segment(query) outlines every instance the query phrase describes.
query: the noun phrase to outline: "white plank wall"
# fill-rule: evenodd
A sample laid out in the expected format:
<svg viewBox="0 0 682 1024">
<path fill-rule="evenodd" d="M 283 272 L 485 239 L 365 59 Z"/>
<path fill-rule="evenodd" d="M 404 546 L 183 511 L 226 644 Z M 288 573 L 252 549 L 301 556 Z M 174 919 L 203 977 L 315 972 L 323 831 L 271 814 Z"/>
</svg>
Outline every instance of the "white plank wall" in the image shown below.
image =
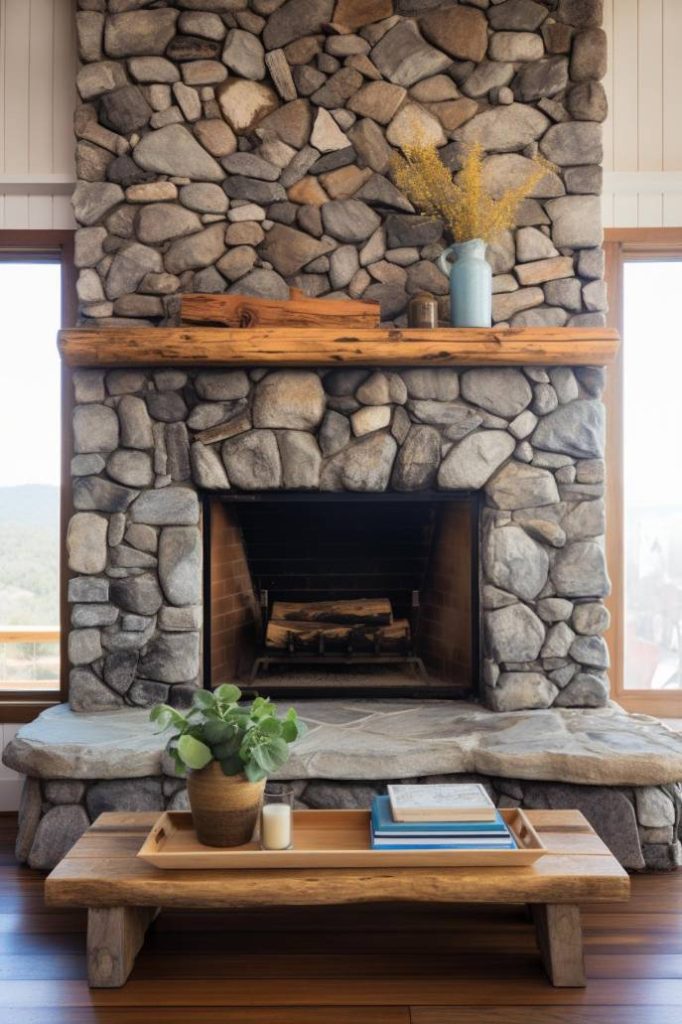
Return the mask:
<svg viewBox="0 0 682 1024">
<path fill-rule="evenodd" d="M 605 0 L 605 28 L 610 41 L 609 70 L 605 84 L 609 98 L 610 115 L 605 127 L 604 224 L 608 227 L 682 227 L 682 122 L 679 98 L 682 93 L 682 0 Z"/>
<path fill-rule="evenodd" d="M 75 177 L 73 129 L 72 125 L 77 64 L 74 11 L 76 0 L 0 0 L 0 229 L 67 229 L 75 226 L 69 201 Z"/>
</svg>

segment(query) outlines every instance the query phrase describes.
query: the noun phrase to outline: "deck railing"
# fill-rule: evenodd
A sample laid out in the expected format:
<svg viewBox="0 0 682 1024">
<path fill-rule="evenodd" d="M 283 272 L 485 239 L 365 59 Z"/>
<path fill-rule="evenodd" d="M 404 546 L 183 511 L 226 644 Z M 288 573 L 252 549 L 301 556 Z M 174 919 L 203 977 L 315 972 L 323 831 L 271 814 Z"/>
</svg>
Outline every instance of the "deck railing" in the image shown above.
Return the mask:
<svg viewBox="0 0 682 1024">
<path fill-rule="evenodd" d="M 60 629 L 55 626 L 0 626 L 0 691 L 59 690 L 59 651 Z"/>
</svg>

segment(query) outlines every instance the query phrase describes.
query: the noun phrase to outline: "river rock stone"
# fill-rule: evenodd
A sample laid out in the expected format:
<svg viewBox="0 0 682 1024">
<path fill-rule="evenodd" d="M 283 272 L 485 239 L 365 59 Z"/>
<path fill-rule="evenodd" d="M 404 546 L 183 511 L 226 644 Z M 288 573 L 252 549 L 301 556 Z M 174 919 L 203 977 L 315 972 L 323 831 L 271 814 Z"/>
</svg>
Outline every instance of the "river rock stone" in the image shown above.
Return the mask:
<svg viewBox="0 0 682 1024">
<path fill-rule="evenodd" d="M 545 134 L 540 145 L 541 151 L 548 160 L 559 166 L 589 164 L 600 164 L 603 157 L 600 125 L 590 122 L 577 121 L 553 125 Z"/>
<path fill-rule="evenodd" d="M 600 636 L 579 636 L 573 642 L 570 649 L 570 656 L 577 662 L 589 668 L 606 669 L 610 666 L 609 652 L 604 639 Z"/>
<path fill-rule="evenodd" d="M 192 468 L 192 476 L 198 486 L 207 489 L 229 489 L 229 482 L 224 467 L 214 449 L 199 442 L 195 442 L 190 448 L 190 457 Z"/>
<path fill-rule="evenodd" d="M 126 85 L 102 96 L 99 106 L 99 113 L 100 121 L 107 127 L 120 134 L 127 135 L 145 126 L 148 122 L 153 112 L 139 88 L 133 85 Z"/>
<path fill-rule="evenodd" d="M 547 201 L 546 208 L 552 222 L 552 236 L 555 246 L 560 249 L 564 248 L 583 249 L 601 245 L 602 237 L 600 197 L 591 195 L 570 195 Z"/>
<path fill-rule="evenodd" d="M 347 105 L 349 109 L 362 117 L 368 117 L 380 124 L 388 124 L 397 112 L 407 95 L 407 91 L 402 86 L 383 81 L 373 81 L 365 84 L 350 98 Z"/>
<path fill-rule="evenodd" d="M 427 426 L 413 425 L 399 451 L 393 472 L 392 487 L 399 491 L 417 491 L 429 488 L 435 479 L 440 459 L 441 441 L 438 431 L 432 427 Z"/>
<path fill-rule="evenodd" d="M 394 84 L 407 88 L 417 82 L 446 70 L 451 62 L 451 58 L 440 50 L 428 45 L 418 33 L 412 22 L 400 21 L 385 34 L 371 51 L 371 60 L 385 78 Z"/>
<path fill-rule="evenodd" d="M 191 234 L 200 230 L 202 226 L 200 218 L 193 212 L 175 204 L 159 203 L 152 203 L 141 208 L 137 223 L 137 230 L 138 236 L 142 242 L 152 244 L 161 242 L 174 238 Z"/>
<path fill-rule="evenodd" d="M 316 373 L 305 371 L 291 371 L 283 370 L 270 373 L 260 381 L 255 392 L 253 406 L 253 421 L 255 427 L 303 429 L 314 429 L 321 422 L 325 409 L 324 389 Z"/>
<path fill-rule="evenodd" d="M 591 673 L 578 673 L 566 687 L 562 689 L 556 699 L 556 707 L 601 707 L 607 704 L 608 698 L 608 684 L 605 678 Z"/>
<path fill-rule="evenodd" d="M 271 50 L 283 47 L 295 40 L 320 32 L 324 24 L 332 20 L 334 0 L 289 0 L 271 14 L 263 31 L 263 39 L 266 49 Z"/>
<path fill-rule="evenodd" d="M 461 393 L 466 400 L 496 415 L 507 417 L 515 417 L 528 406 L 532 398 L 532 391 L 526 378 L 519 370 L 503 368 L 470 369 L 461 375 Z"/>
<path fill-rule="evenodd" d="M 282 466 L 276 437 L 272 430 L 255 429 L 226 440 L 222 448 L 222 456 L 231 485 L 244 490 L 267 490 L 282 487 Z"/>
<path fill-rule="evenodd" d="M 179 13 L 175 10 L 166 8 L 157 10 L 131 11 L 114 14 L 107 17 L 105 25 L 104 44 L 105 51 L 110 57 L 119 58 L 139 56 L 162 55 L 175 33 L 175 24 Z"/>
<path fill-rule="evenodd" d="M 532 444 L 538 448 L 580 458 L 602 458 L 604 451 L 604 407 L 601 402 L 590 399 L 578 399 L 559 407 L 541 418 L 532 436 Z"/>
<path fill-rule="evenodd" d="M 397 450 L 397 444 L 392 436 L 383 432 L 376 432 L 359 439 L 326 462 L 323 468 L 320 485 L 323 490 L 345 490 L 356 492 L 385 491 L 388 487 Z"/>
<path fill-rule="evenodd" d="M 166 527 L 161 532 L 159 543 L 159 558 L 158 567 L 160 583 L 166 598 L 172 605 L 194 605 L 201 601 L 202 560 L 202 549 L 199 531 L 196 527 Z"/>
<path fill-rule="evenodd" d="M 576 605 L 572 615 L 572 625 L 576 632 L 582 635 L 591 636 L 601 634 L 609 628 L 610 622 L 610 614 L 607 608 L 601 603 L 585 603 Z"/>
<path fill-rule="evenodd" d="M 100 516 L 83 512 L 79 512 L 72 516 L 69 522 L 66 539 L 69 568 L 76 573 L 93 574 L 104 571 L 107 560 L 107 520 Z"/>
<path fill-rule="evenodd" d="M 123 702 L 120 696 L 109 689 L 89 667 L 78 667 L 71 670 L 69 676 L 69 705 L 76 712 L 91 711 L 110 711 L 121 706 Z"/>
<path fill-rule="evenodd" d="M 87 100 L 95 99 L 120 87 L 125 86 L 127 81 L 124 68 L 116 61 L 101 61 L 96 63 L 88 63 L 79 69 L 76 81 L 77 87 L 82 99 Z"/>
<path fill-rule="evenodd" d="M 317 489 L 319 485 L 322 456 L 316 440 L 311 434 L 304 431 L 288 430 L 280 433 L 278 437 L 279 448 L 282 464 L 282 485 L 286 488 L 296 490 Z"/>
<path fill-rule="evenodd" d="M 529 63 L 521 68 L 514 81 L 513 86 L 516 97 L 525 103 L 533 102 L 545 97 L 554 96 L 566 89 L 568 82 L 568 61 L 565 57 L 555 56 L 547 59 Z"/>
<path fill-rule="evenodd" d="M 104 405 L 99 404 L 77 405 L 73 414 L 73 427 L 74 449 L 75 453 L 91 453 L 112 451 L 117 448 L 119 441 L 119 422 L 115 411 Z"/>
<path fill-rule="evenodd" d="M 336 200 L 325 204 L 322 208 L 322 218 L 325 231 L 333 237 L 343 242 L 350 243 L 360 243 L 369 238 L 380 225 L 380 218 L 372 209 L 363 202 L 353 199 L 347 200 Z"/>
<path fill-rule="evenodd" d="M 460 490 L 465 489 L 479 489 L 485 485 L 492 474 L 511 454 L 515 446 L 514 439 L 504 431 L 496 430 L 488 430 L 468 435 L 451 450 L 441 464 L 438 474 L 438 486 L 442 489 Z"/>
<path fill-rule="evenodd" d="M 535 600 L 546 585 L 549 567 L 549 557 L 545 549 L 530 538 L 524 530 L 514 524 L 498 529 L 490 530 L 485 538 L 483 546 L 483 554 L 486 576 L 493 584 L 525 600 Z"/>
<path fill-rule="evenodd" d="M 168 273 L 179 274 L 186 270 L 206 267 L 213 263 L 223 254 L 225 245 L 224 238 L 224 226 L 220 224 L 214 224 L 203 230 L 172 242 L 165 256 L 165 266 Z"/>
<path fill-rule="evenodd" d="M 574 38 L 571 53 L 571 59 L 570 72 L 572 81 L 580 83 L 604 78 L 607 70 L 607 39 L 606 32 L 600 27 L 591 27 L 577 33 Z"/>
<path fill-rule="evenodd" d="M 159 526 L 174 525 L 196 525 L 199 520 L 199 508 L 197 496 L 193 491 L 185 487 L 167 487 L 163 489 L 143 492 L 133 503 L 130 509 L 130 517 L 132 522 Z"/>
<path fill-rule="evenodd" d="M 223 181 L 224 173 L 215 159 L 209 155 L 184 126 L 177 124 L 171 124 L 145 135 L 132 152 L 137 164 L 146 170 L 202 181 L 213 182 Z"/>
<path fill-rule="evenodd" d="M 547 7 L 533 0 L 503 0 L 505 1 L 491 8 L 488 12 L 488 22 L 495 31 L 502 31 L 506 30 L 535 32 L 545 20 L 548 14 Z"/>
<path fill-rule="evenodd" d="M 35 834 L 27 860 L 29 867 L 36 870 L 49 871 L 60 861 L 88 828 L 90 823 L 85 808 L 76 804 L 65 804 L 50 808 L 44 815 L 37 826 Z"/>
<path fill-rule="evenodd" d="M 76 186 L 71 200 L 76 220 L 81 224 L 87 226 L 94 225 L 99 221 L 115 206 L 124 201 L 124 193 L 119 185 L 106 182 L 90 182 L 80 181 Z"/>
<path fill-rule="evenodd" d="M 200 641 L 198 632 L 184 632 L 180 633 L 160 633 L 148 646 L 147 652 L 141 657 L 138 667 L 138 675 L 142 678 L 170 684 L 194 682 L 199 672 L 199 659 Z"/>
<path fill-rule="evenodd" d="M 270 262 L 278 273 L 288 277 L 297 274 L 303 267 L 332 250 L 334 243 L 314 238 L 304 232 L 282 224 L 275 224 L 266 235 L 264 241 L 259 250 L 262 257 Z"/>
<path fill-rule="evenodd" d="M 485 150 L 501 152 L 512 152 L 521 150 L 539 138 L 549 126 L 549 120 L 539 110 L 523 104 L 515 103 L 505 107 L 496 107 L 478 114 L 466 124 L 454 133 L 454 141 L 467 145 L 479 140 Z"/>
<path fill-rule="evenodd" d="M 155 574 L 146 573 L 141 575 L 112 580 L 110 589 L 111 599 L 114 604 L 125 611 L 140 615 L 154 615 L 162 605 L 163 599 Z"/>
<path fill-rule="evenodd" d="M 486 491 L 493 504 L 500 509 L 510 510 L 549 505 L 559 502 L 559 494 L 554 475 L 549 471 L 515 462 L 510 462 L 487 484 Z"/>
<path fill-rule="evenodd" d="M 539 709 L 551 707 L 559 690 L 543 674 L 531 672 L 503 672 L 500 676 L 495 687 L 489 691 L 491 709 L 498 712 L 509 711 L 518 711 L 526 709 Z"/>
<path fill-rule="evenodd" d="M 259 81 L 265 77 L 265 69 L 264 50 L 259 38 L 251 32 L 240 29 L 231 29 L 227 35 L 222 56 L 222 61 L 233 73 L 241 78 Z"/>
<path fill-rule="evenodd" d="M 533 661 L 539 654 L 545 639 L 545 630 L 541 621 L 526 605 L 518 603 L 484 613 L 487 642 L 492 656 L 498 663 Z"/>
<path fill-rule="evenodd" d="M 557 594 L 563 597 L 606 597 L 611 590 L 606 568 L 603 546 L 593 540 L 569 542 L 566 547 L 556 552 L 551 569 L 551 578 Z"/>
<path fill-rule="evenodd" d="M 419 27 L 428 41 L 455 59 L 477 63 L 483 60 L 488 46 L 487 22 L 484 14 L 469 7 L 459 6 L 452 6 L 445 8 L 440 8 L 421 17 L 419 21 Z"/>
<path fill-rule="evenodd" d="M 145 452 L 120 449 L 112 453 L 107 462 L 107 472 L 116 482 L 132 487 L 143 487 L 150 486 L 153 480 L 153 474 L 150 456 Z"/>
</svg>

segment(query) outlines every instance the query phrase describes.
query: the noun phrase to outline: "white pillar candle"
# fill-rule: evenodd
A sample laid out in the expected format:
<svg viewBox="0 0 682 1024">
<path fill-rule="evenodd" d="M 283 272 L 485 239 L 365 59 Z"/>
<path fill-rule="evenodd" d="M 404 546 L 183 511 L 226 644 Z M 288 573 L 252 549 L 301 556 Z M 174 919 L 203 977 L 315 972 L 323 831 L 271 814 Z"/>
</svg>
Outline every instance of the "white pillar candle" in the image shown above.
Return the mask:
<svg viewBox="0 0 682 1024">
<path fill-rule="evenodd" d="M 285 803 L 270 803 L 264 805 L 262 809 L 261 830 L 261 842 L 264 849 L 279 850 L 287 849 L 291 844 L 291 807 Z"/>
</svg>

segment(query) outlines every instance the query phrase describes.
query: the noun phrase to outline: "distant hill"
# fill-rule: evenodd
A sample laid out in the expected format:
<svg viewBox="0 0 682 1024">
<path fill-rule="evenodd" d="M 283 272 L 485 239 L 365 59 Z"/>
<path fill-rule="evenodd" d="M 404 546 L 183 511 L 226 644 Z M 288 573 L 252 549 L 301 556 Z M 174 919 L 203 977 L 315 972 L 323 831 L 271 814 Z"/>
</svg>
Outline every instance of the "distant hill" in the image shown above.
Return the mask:
<svg viewBox="0 0 682 1024">
<path fill-rule="evenodd" d="M 13 487 L 0 487 L 0 624 L 53 625 L 59 622 L 58 582 L 59 576 L 59 487 L 47 485 L 26 485 Z"/>
</svg>

